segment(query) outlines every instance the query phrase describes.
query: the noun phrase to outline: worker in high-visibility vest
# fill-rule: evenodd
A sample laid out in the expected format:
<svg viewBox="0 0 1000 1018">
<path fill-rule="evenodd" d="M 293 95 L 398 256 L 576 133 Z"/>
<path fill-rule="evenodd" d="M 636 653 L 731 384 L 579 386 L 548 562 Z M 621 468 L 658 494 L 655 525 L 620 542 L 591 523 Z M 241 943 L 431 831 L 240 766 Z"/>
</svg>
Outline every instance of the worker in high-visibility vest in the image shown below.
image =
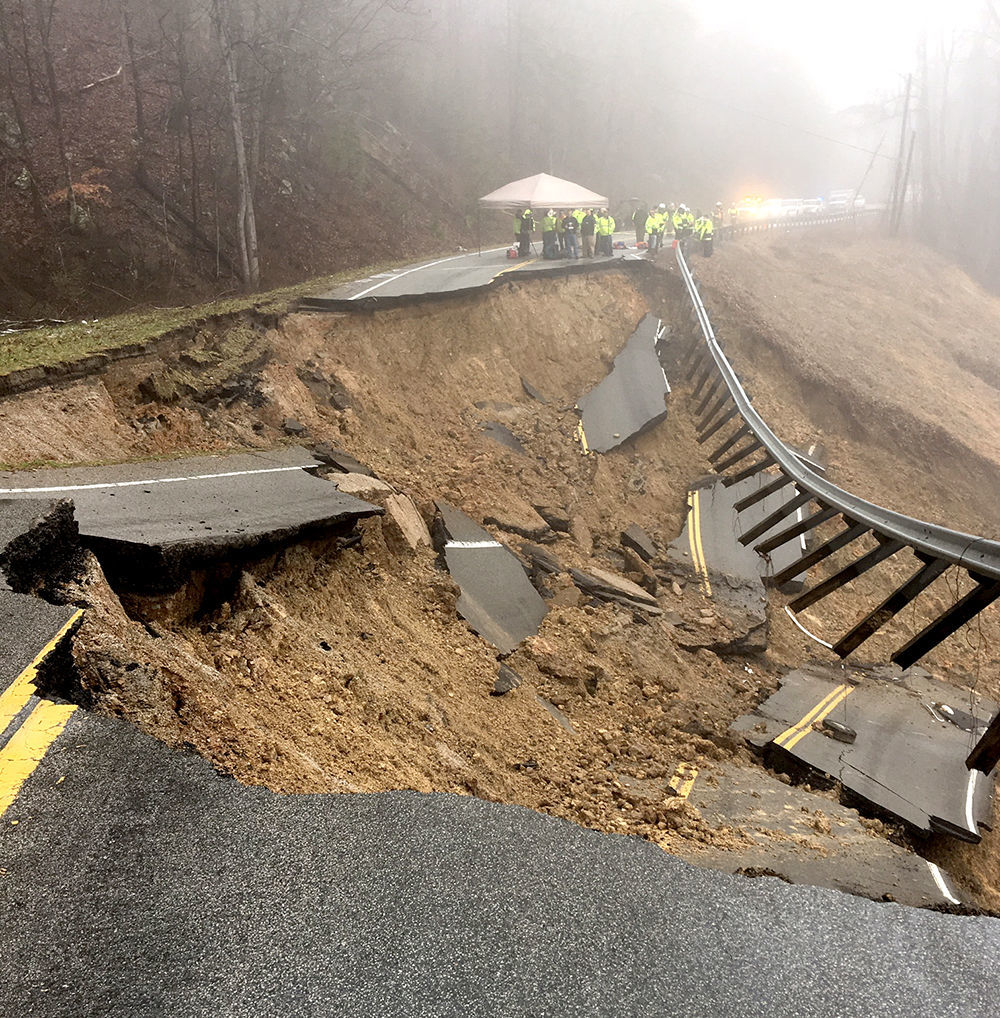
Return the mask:
<svg viewBox="0 0 1000 1018">
<path fill-rule="evenodd" d="M 543 258 L 548 259 L 553 259 L 558 257 L 557 245 L 557 219 L 554 210 L 550 209 L 547 214 L 543 217 L 542 224 L 543 248 Z"/>
<path fill-rule="evenodd" d="M 694 234 L 700 242 L 702 255 L 706 257 L 711 257 L 713 252 L 713 236 L 714 230 L 711 216 L 704 215 L 699 211 L 698 216 L 694 224 Z"/>
<path fill-rule="evenodd" d="M 662 245 L 662 240 L 664 224 L 664 216 L 663 205 L 650 211 L 646 221 L 645 228 L 648 238 L 648 251 L 653 252 L 659 250 Z"/>
<path fill-rule="evenodd" d="M 673 220 L 675 238 L 684 253 L 687 249 L 687 243 L 693 232 L 694 222 L 694 217 L 686 205 L 681 203 L 674 215 Z"/>
<path fill-rule="evenodd" d="M 613 256 L 612 239 L 616 224 L 614 219 L 606 208 L 601 210 L 597 218 L 596 230 L 597 236 L 598 254 L 603 254 L 609 257 Z"/>
</svg>

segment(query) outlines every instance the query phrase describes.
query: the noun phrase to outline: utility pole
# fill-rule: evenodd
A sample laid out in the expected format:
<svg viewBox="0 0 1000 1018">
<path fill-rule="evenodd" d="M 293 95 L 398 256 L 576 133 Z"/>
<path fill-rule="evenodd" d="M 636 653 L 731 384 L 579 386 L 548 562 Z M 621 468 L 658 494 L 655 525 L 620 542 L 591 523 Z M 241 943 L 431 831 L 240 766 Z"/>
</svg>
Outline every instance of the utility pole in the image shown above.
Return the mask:
<svg viewBox="0 0 1000 1018">
<path fill-rule="evenodd" d="M 893 187 L 889 205 L 889 217 L 890 233 L 894 234 L 898 222 L 897 207 L 902 201 L 901 187 L 904 165 L 904 159 L 909 123 L 909 112 L 912 84 L 912 73 L 907 78 L 899 145 Z"/>
</svg>

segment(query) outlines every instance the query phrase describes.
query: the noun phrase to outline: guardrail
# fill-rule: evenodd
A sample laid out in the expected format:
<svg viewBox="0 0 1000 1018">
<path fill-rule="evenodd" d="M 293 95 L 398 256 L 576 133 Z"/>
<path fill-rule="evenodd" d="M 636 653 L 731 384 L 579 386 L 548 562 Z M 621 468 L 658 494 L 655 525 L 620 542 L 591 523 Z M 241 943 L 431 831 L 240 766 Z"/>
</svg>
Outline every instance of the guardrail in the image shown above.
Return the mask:
<svg viewBox="0 0 1000 1018">
<path fill-rule="evenodd" d="M 818 215 L 802 214 L 756 221 L 742 224 L 731 224 L 720 227 L 718 231 L 723 238 L 733 237 L 779 229 L 785 230 L 815 226 L 850 223 L 860 219 L 880 214 L 884 210 L 880 206 L 839 213 L 826 213 Z"/>
<path fill-rule="evenodd" d="M 975 585 L 890 656 L 892 661 L 905 668 L 914 663 L 1000 597 L 1000 543 L 908 517 L 869 502 L 842 489 L 809 467 L 808 461 L 786 446 L 755 410 L 717 340 L 683 251 L 676 249 L 676 258 L 700 329 L 680 362 L 694 388 L 700 444 L 714 436 L 729 435 L 708 457 L 718 472 L 727 475 L 724 484 L 731 485 L 768 472 L 768 481 L 736 504 L 738 514 L 792 483 L 796 494 L 739 539 L 763 556 L 830 520 L 841 519 L 841 531 L 803 554 L 794 564 L 769 578 L 774 585 L 782 585 L 838 551 L 870 535 L 878 543 L 831 576 L 798 594 L 787 606 L 790 616 L 817 602 L 895 554 L 909 548 L 923 564 L 911 577 L 829 648 L 844 658 L 868 640 L 951 566 L 965 570 Z M 807 517 L 764 539 L 764 535 L 810 502 L 818 508 Z"/>
</svg>

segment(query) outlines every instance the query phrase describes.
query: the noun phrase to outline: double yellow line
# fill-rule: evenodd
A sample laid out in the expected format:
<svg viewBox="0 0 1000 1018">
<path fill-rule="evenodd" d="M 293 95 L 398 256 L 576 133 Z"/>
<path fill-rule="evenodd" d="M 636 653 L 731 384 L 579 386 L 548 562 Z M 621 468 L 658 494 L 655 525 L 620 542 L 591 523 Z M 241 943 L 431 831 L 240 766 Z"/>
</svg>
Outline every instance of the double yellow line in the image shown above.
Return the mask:
<svg viewBox="0 0 1000 1018">
<path fill-rule="evenodd" d="M 703 547 L 700 520 L 700 492 L 696 490 L 688 493 L 688 524 L 689 540 L 692 560 L 695 570 L 699 577 L 703 593 L 707 596 L 712 596 L 712 589 Z"/>
<path fill-rule="evenodd" d="M 582 421 L 578 423 L 575 434 L 581 445 L 583 453 L 587 455 L 591 454 L 585 433 Z"/>
<path fill-rule="evenodd" d="M 789 751 L 809 732 L 814 724 L 819 724 L 840 704 L 852 693 L 855 687 L 846 684 L 838 686 L 833 690 L 811 710 L 794 725 L 783 732 L 774 740 L 775 744 Z"/>
<path fill-rule="evenodd" d="M 696 781 L 699 771 L 696 767 L 688 763 L 680 763 L 667 785 L 682 799 L 687 799 Z"/>
<path fill-rule="evenodd" d="M 57 704 L 43 699 L 31 711 L 0 751 L 0 818 L 14 801 L 24 783 L 40 762 L 51 745 L 63 730 L 76 707 L 70 704 Z M 36 656 L 32 662 L 0 696 L 0 737 L 4 734 L 37 691 L 34 683 L 40 665 L 77 623 L 84 613 L 79 609 Z"/>
</svg>

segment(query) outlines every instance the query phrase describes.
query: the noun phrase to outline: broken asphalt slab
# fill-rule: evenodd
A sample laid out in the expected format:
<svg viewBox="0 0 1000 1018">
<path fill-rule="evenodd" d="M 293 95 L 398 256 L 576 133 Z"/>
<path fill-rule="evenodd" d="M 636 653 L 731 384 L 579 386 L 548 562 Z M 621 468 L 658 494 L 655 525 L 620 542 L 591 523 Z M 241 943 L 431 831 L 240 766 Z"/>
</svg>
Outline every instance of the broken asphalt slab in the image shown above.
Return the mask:
<svg viewBox="0 0 1000 1018">
<path fill-rule="evenodd" d="M 134 592 L 159 592 L 177 589 L 194 566 L 232 556 L 270 550 L 295 540 L 352 528 L 356 520 L 381 513 L 381 509 L 337 490 L 335 486 L 308 473 L 320 465 L 304 450 L 292 447 L 270 452 L 0 475 L 0 498 L 27 498 L 56 494 L 73 500 L 81 541 L 95 552 L 112 582 Z"/>
<path fill-rule="evenodd" d="M 689 492 L 687 516 L 681 534 L 669 547 L 667 556 L 670 561 L 695 577 L 705 595 L 717 604 L 719 613 L 731 623 L 730 632 L 697 631 L 686 646 L 701 647 L 718 652 L 756 653 L 766 649 L 767 634 L 765 576 L 794 563 L 804 553 L 804 540 L 798 538 L 774 550 L 767 559 L 740 543 L 739 537 L 764 520 L 789 499 L 794 489 L 790 484 L 737 515 L 735 503 L 773 481 L 771 475 L 761 474 L 727 488 L 720 475 L 705 477 Z M 793 515 L 769 530 L 766 536 L 795 522 Z"/>
<path fill-rule="evenodd" d="M 501 423 L 494 421 L 487 421 L 478 426 L 481 432 L 509 450 L 523 456 L 527 454 L 521 442 L 511 430 Z"/>
<path fill-rule="evenodd" d="M 64 635 L 81 610 L 71 605 L 54 605 L 30 595 L 0 590 L 0 693 L 7 689 L 15 679 L 41 655 L 52 641 Z M 12 719 L 0 713 L 0 737 Z M 1 699 L 0 704 L 7 705 Z"/>
<path fill-rule="evenodd" d="M 615 448 L 634 436 L 654 426 L 666 417 L 666 400 L 670 388 L 656 351 L 656 340 L 660 324 L 656 316 L 647 313 L 627 341 L 622 351 L 615 357 L 611 372 L 594 388 L 577 401 L 581 416 L 580 434 L 585 450 L 603 453 Z"/>
<path fill-rule="evenodd" d="M 437 506 L 443 540 L 439 540 L 449 572 L 462 591 L 456 609 L 472 630 L 496 647 L 503 656 L 512 653 L 525 638 L 536 634 L 547 611 L 547 605 L 532 585 L 518 558 L 468 516 L 446 502 L 438 501 Z"/>
<path fill-rule="evenodd" d="M 798 764 L 827 775 L 877 810 L 900 820 L 921 833 L 947 833 L 966 841 L 979 842 L 981 826 L 991 826 L 994 778 L 965 768 L 970 735 L 934 713 L 934 704 L 968 705 L 970 694 L 932 679 L 918 668 L 894 677 L 829 666 L 811 665 L 787 674 L 776 693 L 731 726 L 753 746 L 793 758 Z M 840 741 L 838 733 L 823 723 L 828 719 L 857 734 L 852 742 Z M 980 697 L 974 712 L 988 718 L 997 710 L 996 703 Z"/>
<path fill-rule="evenodd" d="M 962 904 L 962 893 L 952 878 L 934 864 L 883 837 L 875 837 L 861 821 L 857 811 L 799 787 L 787 785 L 761 769 L 728 765 L 723 768 L 699 771 L 687 800 L 715 830 L 733 829 L 733 838 L 710 839 L 705 844 L 682 840 L 672 850 L 689 862 L 730 872 L 769 871 L 795 883 L 829 888 L 877 900 L 890 900 L 922 908 Z"/>
<path fill-rule="evenodd" d="M 0 588 L 31 592 L 73 568 L 79 553 L 79 536 L 71 501 L 63 499 L 0 498 Z"/>
</svg>

